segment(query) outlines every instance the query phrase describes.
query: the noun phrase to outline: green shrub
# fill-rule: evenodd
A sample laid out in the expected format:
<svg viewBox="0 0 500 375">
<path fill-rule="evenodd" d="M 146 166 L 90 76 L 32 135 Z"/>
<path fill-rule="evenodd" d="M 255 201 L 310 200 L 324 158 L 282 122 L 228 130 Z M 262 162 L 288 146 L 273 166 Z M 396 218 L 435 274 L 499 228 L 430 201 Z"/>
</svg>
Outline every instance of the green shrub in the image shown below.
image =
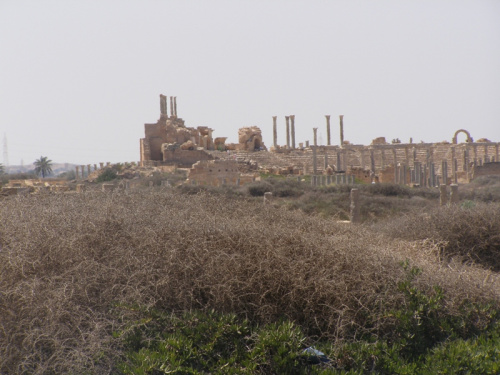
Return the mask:
<svg viewBox="0 0 500 375">
<path fill-rule="evenodd" d="M 470 334 L 481 334 L 490 328 L 498 301 L 498 277 L 476 267 L 438 267 L 433 244 L 411 244 L 391 239 L 365 225 L 353 226 L 295 211 L 257 204 L 255 199 L 236 199 L 223 193 L 182 194 L 176 189 L 131 189 L 125 194 L 46 194 L 2 198 L 0 213 L 0 373 L 60 374 L 116 373 L 116 365 L 125 357 L 120 339 L 137 327 L 139 336 L 131 340 L 130 351 L 155 350 L 148 342 L 172 343 L 165 353 L 184 359 L 189 352 L 178 356 L 172 346 L 192 348 L 194 363 L 241 358 L 237 349 L 221 349 L 218 343 L 237 348 L 243 341 L 262 371 L 289 373 L 302 359 L 295 349 L 305 335 L 309 346 L 329 342 L 337 348 L 343 343 L 360 344 L 364 351 L 345 354 L 346 364 L 350 357 L 365 363 L 357 373 L 368 372 L 381 361 L 386 350 L 404 363 L 413 363 L 411 356 L 398 354 L 408 346 L 424 351 L 421 339 L 440 346 L 444 337 L 470 339 Z M 161 321 L 152 310 L 182 318 L 184 312 L 201 311 L 238 317 L 233 323 L 239 327 L 246 318 L 252 333 L 237 335 L 225 317 L 208 324 L 206 337 L 196 330 L 196 319 L 185 318 L 192 323 L 164 323 L 179 328 L 170 331 L 148 326 L 148 321 Z M 424 270 L 410 280 L 398 261 L 407 253 Z M 405 234 L 425 222 L 424 217 L 417 216 L 404 227 Z M 470 219 L 468 230 L 477 233 L 485 222 Z M 498 208 L 492 205 L 486 216 L 495 226 Z M 212 369 L 213 373 L 244 371 L 228 364 L 224 369 Z M 123 309 L 117 314 L 117 306 L 148 306 L 145 314 L 138 308 Z M 379 196 L 378 199 L 410 202 L 414 200 Z M 407 337 L 404 326 L 417 336 L 413 342 Z M 318 189 L 297 198 L 313 195 L 323 196 Z M 342 194 L 324 195 L 342 201 Z M 111 338 L 111 330 L 120 332 L 120 338 Z M 492 308 L 480 306 L 493 299 Z M 242 368 L 252 368 L 241 359 Z M 421 333 L 418 322 L 426 329 Z"/>
<path fill-rule="evenodd" d="M 390 183 L 379 183 L 375 184 L 363 185 L 363 190 L 366 190 L 368 193 L 376 195 L 392 196 L 409 197 L 411 196 L 410 189 L 409 187 L 401 185 Z"/>
<path fill-rule="evenodd" d="M 96 182 L 98 182 L 98 183 L 111 181 L 117 178 L 117 174 L 116 171 L 110 168 L 107 168 L 97 177 Z"/>
<path fill-rule="evenodd" d="M 272 192 L 273 187 L 270 183 L 263 181 L 259 181 L 261 182 L 254 182 L 248 185 L 247 188 L 248 192 L 250 195 L 255 197 L 260 196 L 264 196 L 265 191 L 266 192 Z"/>
<path fill-rule="evenodd" d="M 313 374 L 306 362 L 307 357 L 302 353 L 304 337 L 300 329 L 291 322 L 274 323 L 260 327 L 252 327 L 247 319 L 240 320 L 233 314 L 220 315 L 212 311 L 187 313 L 177 317 L 156 311 L 150 311 L 145 313 L 138 322 L 123 333 L 115 333 L 115 337 L 120 337 L 126 349 L 127 359 L 120 367 L 125 374 L 149 374 L 160 373 L 193 374 L 215 373 L 224 374 L 253 374 L 257 373 L 272 374 Z"/>
</svg>

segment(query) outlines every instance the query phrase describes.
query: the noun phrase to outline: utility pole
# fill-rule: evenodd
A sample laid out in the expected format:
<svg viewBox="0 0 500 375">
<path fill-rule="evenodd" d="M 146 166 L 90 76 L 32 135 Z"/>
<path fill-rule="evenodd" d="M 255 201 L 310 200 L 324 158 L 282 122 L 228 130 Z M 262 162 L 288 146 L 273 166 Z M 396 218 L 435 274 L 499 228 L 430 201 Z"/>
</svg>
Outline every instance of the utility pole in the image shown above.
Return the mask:
<svg viewBox="0 0 500 375">
<path fill-rule="evenodd" d="M 7 167 L 9 165 L 8 150 L 8 146 L 6 133 L 4 133 L 3 142 L 3 163 L 4 167 Z"/>
</svg>

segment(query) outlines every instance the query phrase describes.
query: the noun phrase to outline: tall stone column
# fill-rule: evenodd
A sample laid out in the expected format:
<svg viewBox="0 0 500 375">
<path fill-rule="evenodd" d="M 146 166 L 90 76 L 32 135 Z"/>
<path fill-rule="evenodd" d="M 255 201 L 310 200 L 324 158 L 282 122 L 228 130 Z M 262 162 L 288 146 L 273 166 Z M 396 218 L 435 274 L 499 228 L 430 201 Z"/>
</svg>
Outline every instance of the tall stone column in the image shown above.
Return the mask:
<svg viewBox="0 0 500 375">
<path fill-rule="evenodd" d="M 170 111 L 172 118 L 174 115 L 174 111 L 173 98 L 174 97 L 170 96 Z"/>
<path fill-rule="evenodd" d="M 273 120 L 273 145 L 276 151 L 277 147 L 277 116 L 272 116 Z"/>
<path fill-rule="evenodd" d="M 213 139 L 213 129 L 208 129 L 208 145 L 208 149 L 212 150 L 214 149 L 213 144 L 214 146 Z"/>
<path fill-rule="evenodd" d="M 415 162 L 414 166 L 415 180 L 415 181 L 418 186 L 422 186 L 421 175 L 421 163 L 419 162 Z"/>
<path fill-rule="evenodd" d="M 91 171 L 91 165 L 89 164 L 88 163 L 87 168 L 88 175 L 90 175 Z"/>
<path fill-rule="evenodd" d="M 445 185 L 447 185 L 448 179 L 448 173 L 447 160 L 443 160 L 442 163 L 442 183 Z"/>
<path fill-rule="evenodd" d="M 453 159 L 453 180 L 455 184 L 458 184 L 458 161 L 455 157 L 455 159 Z"/>
<path fill-rule="evenodd" d="M 168 116 L 167 111 L 166 95 L 160 94 L 160 103 L 161 117 L 166 116 Z"/>
<path fill-rule="evenodd" d="M 352 188 L 350 196 L 351 200 L 350 211 L 350 219 L 351 223 L 355 224 L 360 223 L 361 219 L 360 209 L 359 198 L 359 190 L 355 188 Z"/>
<path fill-rule="evenodd" d="M 330 115 L 325 115 L 326 119 L 327 141 L 327 145 L 330 146 L 331 144 L 331 140 L 330 123 Z"/>
<path fill-rule="evenodd" d="M 324 162 L 324 170 L 326 171 L 328 167 L 328 154 L 326 150 L 325 149 Z"/>
<path fill-rule="evenodd" d="M 365 170 L 364 169 L 365 165 L 364 154 L 364 150 L 361 149 L 359 152 L 360 152 L 360 165 L 361 169 Z"/>
<path fill-rule="evenodd" d="M 287 149 L 290 149 L 290 121 L 289 123 L 290 118 L 289 116 L 285 116 L 286 122 L 286 141 Z"/>
<path fill-rule="evenodd" d="M 341 154 L 338 150 L 336 156 L 337 161 L 336 162 L 336 166 L 337 172 L 344 170 L 342 169 L 341 160 Z"/>
<path fill-rule="evenodd" d="M 75 166 L 75 170 L 76 180 L 80 179 L 79 178 L 79 166 Z"/>
<path fill-rule="evenodd" d="M 291 125 L 291 145 L 292 149 L 295 149 L 295 125 L 294 121 L 295 119 L 295 115 L 290 115 Z"/>
<path fill-rule="evenodd" d="M 396 150 L 394 147 L 392 150 L 393 156 L 394 174 L 394 183 L 397 184 L 399 183 L 398 179 L 399 175 L 398 172 L 397 157 Z"/>
<path fill-rule="evenodd" d="M 314 133 L 313 141 L 313 145 L 316 146 L 317 146 L 317 129 L 319 128 L 313 128 L 313 135 Z"/>
<path fill-rule="evenodd" d="M 343 146 L 344 142 L 344 134 L 343 123 L 343 119 L 344 115 L 339 115 L 340 123 L 340 146 Z"/>
<path fill-rule="evenodd" d="M 176 96 L 174 96 L 174 116 L 177 117 L 177 107 L 176 100 Z"/>
<path fill-rule="evenodd" d="M 315 145 L 312 149 L 313 159 L 313 174 L 316 175 L 317 173 L 317 150 Z"/>
</svg>

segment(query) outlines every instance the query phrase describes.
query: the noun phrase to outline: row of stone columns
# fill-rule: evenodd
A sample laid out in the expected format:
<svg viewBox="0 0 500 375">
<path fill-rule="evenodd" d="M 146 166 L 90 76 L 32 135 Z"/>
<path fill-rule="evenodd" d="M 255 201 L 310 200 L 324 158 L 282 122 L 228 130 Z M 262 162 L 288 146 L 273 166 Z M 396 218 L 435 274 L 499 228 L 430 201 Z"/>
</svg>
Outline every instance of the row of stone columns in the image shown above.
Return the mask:
<svg viewBox="0 0 500 375">
<path fill-rule="evenodd" d="M 295 115 L 290 115 L 285 117 L 286 123 L 286 145 L 287 149 L 296 149 L 295 134 Z M 276 150 L 278 146 L 277 139 L 277 116 L 272 116 L 273 122 L 273 145 Z M 330 115 L 325 115 L 326 120 L 327 134 L 327 145 L 330 146 L 331 144 L 331 140 Z M 344 145 L 343 120 L 343 115 L 339 115 L 340 123 L 340 145 Z M 317 136 L 317 128 L 313 128 L 314 137 L 314 141 L 313 145 L 318 147 Z M 305 143 L 308 145 L 308 141 Z"/>
<path fill-rule="evenodd" d="M 442 165 L 442 170 L 444 167 L 444 171 L 441 176 L 440 176 L 435 173 L 435 163 L 430 163 L 426 164 L 419 162 L 415 162 L 412 168 L 404 164 L 397 164 L 394 169 L 394 183 L 399 184 L 408 184 L 406 183 L 414 184 L 418 186 L 429 187 L 438 187 L 441 183 L 446 184 L 448 183 L 448 176 L 446 171 L 447 163 L 444 159 Z M 458 176 L 455 175 L 455 181 Z"/>
<path fill-rule="evenodd" d="M 449 203 L 452 204 L 458 203 L 459 199 L 458 192 L 458 184 L 451 184 L 450 187 L 450 195 L 448 196 L 447 190 L 447 186 L 446 184 L 442 184 L 439 186 L 440 190 L 440 205 L 443 206 Z"/>
<path fill-rule="evenodd" d="M 168 116 L 167 101 L 167 96 L 160 94 L 160 104 L 161 116 L 165 116 L 164 117 Z M 177 108 L 176 99 L 175 95 L 173 98 L 171 95 L 170 100 L 170 104 L 171 116 L 176 117 L 177 117 Z"/>
<path fill-rule="evenodd" d="M 332 184 L 343 185 L 355 185 L 355 178 L 353 175 L 349 175 L 342 173 L 343 174 L 325 175 L 311 175 L 311 186 L 324 186 Z"/>
<path fill-rule="evenodd" d="M 345 171 L 346 167 L 346 161 L 344 149 L 336 152 L 336 162 L 335 167 L 337 172 Z M 318 147 L 311 147 L 312 153 L 313 170 L 313 174 L 318 174 L 318 166 L 317 157 L 318 157 L 317 153 Z M 329 160 L 328 151 L 324 148 L 324 170 L 328 169 L 329 164 Z"/>
<path fill-rule="evenodd" d="M 497 161 L 499 160 L 497 155 L 489 155 L 488 148 L 494 145 L 484 144 L 484 157 L 478 157 L 477 149 L 480 145 L 473 145 L 463 150 L 463 154 L 457 155 L 456 147 L 452 146 L 450 150 L 451 154 L 451 159 L 443 159 L 441 163 L 440 174 L 441 182 L 447 184 L 450 182 L 458 183 L 459 165 L 466 179 L 470 179 L 470 165 L 475 166 L 481 166 L 485 163 Z M 437 179 L 436 171 L 439 170 L 435 166 L 431 166 L 434 152 L 432 148 L 426 150 L 426 163 L 418 161 L 417 154 L 417 148 L 404 147 L 405 157 L 406 163 L 398 164 L 396 149 L 392 147 L 393 161 L 395 168 L 395 183 L 401 183 L 401 181 L 407 181 L 399 178 L 396 169 L 401 168 L 405 165 L 412 174 L 415 170 L 415 177 L 410 180 L 411 183 L 424 183 L 424 186 L 439 186 Z M 360 160 L 361 168 L 369 167 L 371 172 L 375 174 L 376 162 L 375 157 L 379 161 L 380 169 L 386 168 L 386 149 L 368 148 L 370 159 L 369 164 L 365 165 L 364 151 L 360 151 Z M 426 179 L 422 181 L 418 181 L 421 175 L 421 171 L 426 171 L 426 167 L 428 173 L 429 179 L 433 178 L 433 183 Z M 498 144 L 495 144 L 495 154 L 498 150 Z M 471 149 L 473 153 L 472 157 L 468 156 Z"/>
<path fill-rule="evenodd" d="M 331 130 L 330 123 L 331 115 L 325 115 L 326 121 L 327 144 L 329 147 L 331 144 Z M 343 115 L 339 115 L 340 125 L 340 145 L 342 146 L 344 143 L 343 122 Z M 313 134 L 314 146 L 318 146 L 317 137 L 317 129 L 319 128 L 313 128 Z"/>
<path fill-rule="evenodd" d="M 87 169 L 87 177 L 91 172 L 91 163 L 87 165 L 75 166 L 75 171 L 76 179 L 84 178 L 85 172 L 85 166 Z M 100 161 L 99 166 L 100 164 L 100 169 L 104 169 L 104 163 Z M 98 169 L 96 164 L 93 165 L 93 170 L 95 171 Z M 109 167 L 112 164 L 108 161 L 105 165 Z"/>
<path fill-rule="evenodd" d="M 291 115 L 289 116 L 285 116 L 286 124 L 286 145 L 287 149 L 296 149 L 295 134 L 295 115 Z M 273 120 L 273 146 L 276 150 L 278 146 L 277 141 L 277 116 L 272 116 Z"/>
</svg>

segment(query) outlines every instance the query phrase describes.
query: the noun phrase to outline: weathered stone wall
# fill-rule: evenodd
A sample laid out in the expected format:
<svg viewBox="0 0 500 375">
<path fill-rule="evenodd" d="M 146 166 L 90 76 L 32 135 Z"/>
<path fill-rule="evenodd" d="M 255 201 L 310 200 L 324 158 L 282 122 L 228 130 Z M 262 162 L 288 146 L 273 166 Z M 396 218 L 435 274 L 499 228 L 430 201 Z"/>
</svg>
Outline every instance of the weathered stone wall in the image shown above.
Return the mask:
<svg viewBox="0 0 500 375">
<path fill-rule="evenodd" d="M 473 167 L 483 165 L 485 161 L 498 160 L 498 152 L 500 143 L 469 143 L 456 144 L 443 143 L 395 144 L 377 144 L 368 146 L 360 145 L 328 146 L 316 146 L 316 174 L 324 173 L 326 156 L 327 164 L 335 168 L 336 172 L 358 169 L 363 174 L 373 171 L 379 181 L 404 183 L 403 178 L 403 169 L 405 170 L 406 184 L 412 183 L 411 176 L 411 171 L 419 168 L 422 176 L 428 179 L 432 168 L 442 184 L 444 175 L 446 175 L 448 184 L 455 181 L 455 174 L 457 182 L 467 182 L 473 178 L 472 173 Z M 221 153 L 211 154 L 222 159 L 233 158 L 240 162 L 255 162 L 264 169 L 271 170 L 278 170 L 292 167 L 301 169 L 308 174 L 312 174 L 314 170 L 313 153 L 311 148 L 284 150 L 277 152 L 253 152 L 241 150 L 231 154 Z M 394 166 L 399 167 L 395 173 Z"/>
<path fill-rule="evenodd" d="M 295 115 L 285 116 L 287 141 L 286 146 L 277 145 L 277 117 L 273 115 L 273 152 L 268 152 L 263 142 L 261 130 L 256 126 L 240 128 L 238 132 L 239 144 L 225 144 L 226 137 L 211 138 L 213 130 L 205 126 L 188 129 L 177 115 L 176 97 L 170 97 L 171 117 L 168 116 L 166 96 L 160 95 L 161 118 L 154 124 L 145 124 L 145 138 L 141 139 L 140 145 L 142 166 L 152 163 L 190 166 L 200 160 L 218 159 L 236 161 L 243 164 L 256 165 L 271 173 L 284 174 L 313 174 L 353 172 L 364 180 L 429 185 L 435 186 L 442 183 L 468 182 L 473 178 L 472 171 L 477 171 L 482 164 L 500 161 L 499 149 L 500 143 L 490 142 L 487 138 L 482 138 L 475 142 L 466 129 L 460 129 L 453 135 L 452 142 L 426 143 L 403 143 L 398 139 L 393 139 L 391 143 L 387 142 L 385 137 L 378 137 L 369 145 L 354 145 L 343 139 L 343 115 L 339 116 L 340 121 L 341 145 L 331 145 L 330 134 L 330 116 L 326 115 L 327 123 L 327 146 L 317 144 L 317 128 L 313 128 L 314 136 L 314 146 L 309 147 L 309 141 L 304 148 L 302 142 L 296 149 L 295 134 Z M 458 144 L 456 136 L 461 133 L 465 133 L 467 142 Z M 230 149 L 230 153 L 222 152 Z"/>
<path fill-rule="evenodd" d="M 204 185 L 219 186 L 224 184 L 233 185 L 237 185 L 240 175 L 237 162 L 229 160 L 202 160 L 204 161 L 199 161 L 192 165 L 192 167 L 189 172 L 188 178 L 190 182 L 193 182 L 199 185 Z"/>
<path fill-rule="evenodd" d="M 212 160 L 213 156 L 209 154 L 202 150 L 186 150 L 176 149 L 172 151 L 163 151 L 163 162 L 166 164 L 175 164 L 181 167 L 190 167 L 198 161 L 205 160 Z"/>
</svg>

